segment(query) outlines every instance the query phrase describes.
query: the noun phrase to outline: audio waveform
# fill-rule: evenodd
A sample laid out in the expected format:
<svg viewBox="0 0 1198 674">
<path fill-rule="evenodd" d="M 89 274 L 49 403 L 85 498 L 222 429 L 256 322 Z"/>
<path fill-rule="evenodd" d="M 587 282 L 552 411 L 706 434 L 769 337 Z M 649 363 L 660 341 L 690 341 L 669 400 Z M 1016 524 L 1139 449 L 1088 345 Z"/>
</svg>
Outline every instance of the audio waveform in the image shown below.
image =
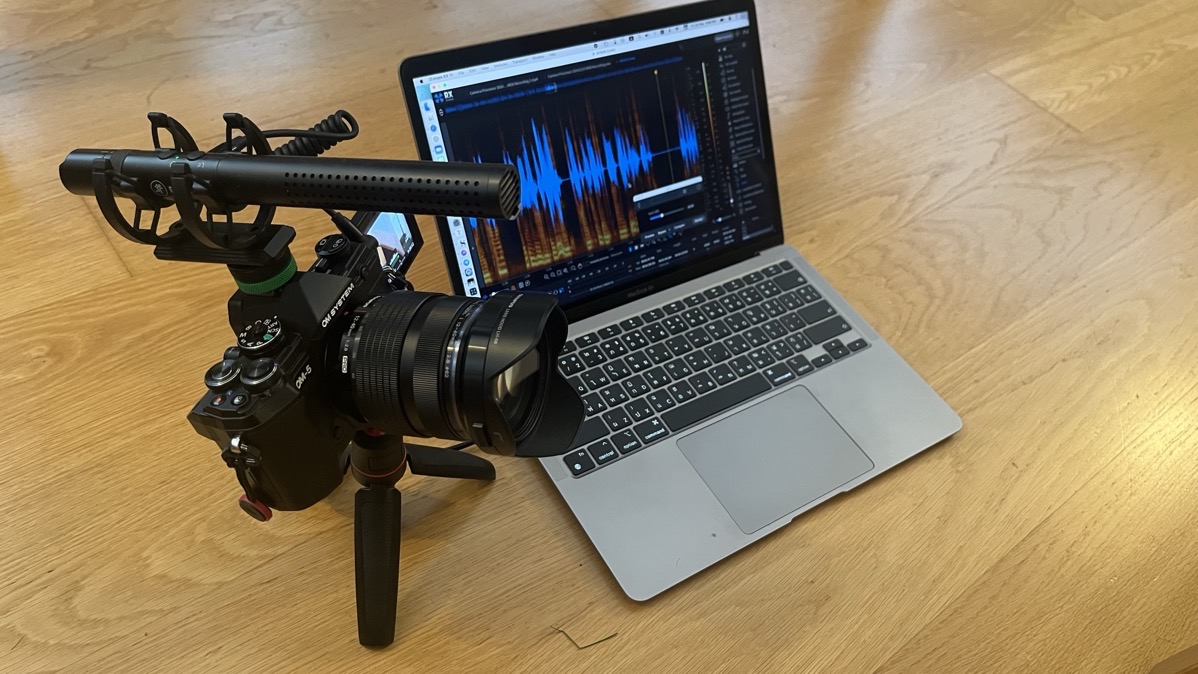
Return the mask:
<svg viewBox="0 0 1198 674">
<path fill-rule="evenodd" d="M 677 94 L 668 88 L 665 97 L 655 71 L 653 84 L 595 107 L 586 95 L 573 98 L 573 106 L 560 99 L 554 108 L 527 106 L 517 126 L 504 125 L 504 118 L 478 118 L 478 130 L 470 135 L 474 148 L 464 155 L 480 162 L 500 160 L 515 166 L 521 181 L 521 213 L 515 221 L 465 219 L 480 259 L 481 285 L 486 286 L 587 253 L 596 252 L 639 235 L 640 229 L 632 196 L 700 174 L 699 132 Z M 480 131 L 489 123 L 493 130 L 498 121 L 498 133 Z M 653 109 L 648 115 L 642 115 L 641 109 Z"/>
</svg>

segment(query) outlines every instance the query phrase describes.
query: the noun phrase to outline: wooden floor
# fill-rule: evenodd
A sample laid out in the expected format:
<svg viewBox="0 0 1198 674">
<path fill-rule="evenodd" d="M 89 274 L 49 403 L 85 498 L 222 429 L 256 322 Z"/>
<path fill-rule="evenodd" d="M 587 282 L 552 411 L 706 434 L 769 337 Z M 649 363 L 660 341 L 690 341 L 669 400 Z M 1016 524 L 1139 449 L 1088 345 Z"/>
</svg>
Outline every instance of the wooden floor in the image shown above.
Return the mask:
<svg viewBox="0 0 1198 674">
<path fill-rule="evenodd" d="M 962 415 L 961 434 L 649 603 L 628 601 L 536 464 L 500 459 L 500 480 L 488 486 L 406 477 L 398 642 L 383 653 L 359 648 L 354 625 L 352 483 L 311 509 L 259 525 L 239 512 L 235 478 L 183 418 L 202 391 L 201 374 L 231 341 L 223 305 L 233 286 L 222 268 L 164 263 L 110 232 L 92 205 L 59 186 L 56 164 L 74 147 L 148 147 L 146 111 L 166 110 L 212 145 L 225 110 L 243 111 L 264 126 L 303 126 L 343 106 L 359 117 L 364 131 L 340 156 L 415 157 L 394 67 L 407 54 L 614 16 L 668 3 L 620 0 L 503 0 L 178 2 L 166 0 L 0 1 L 0 549 L 0 671 L 417 671 L 1139 672 L 1198 642 L 1198 6 L 1193 0 L 762 0 L 759 10 L 788 238 Z M 434 238 L 414 277 L 423 289 L 449 288 Z M 304 252 L 329 228 L 321 215 L 292 212 Z"/>
</svg>

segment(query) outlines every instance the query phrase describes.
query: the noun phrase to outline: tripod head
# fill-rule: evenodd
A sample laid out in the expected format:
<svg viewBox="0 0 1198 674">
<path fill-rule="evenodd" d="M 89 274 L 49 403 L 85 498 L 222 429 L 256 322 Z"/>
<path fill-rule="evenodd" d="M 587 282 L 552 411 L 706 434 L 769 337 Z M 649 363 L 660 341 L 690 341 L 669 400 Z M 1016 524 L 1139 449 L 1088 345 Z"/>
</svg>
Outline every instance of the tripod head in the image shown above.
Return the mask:
<svg viewBox="0 0 1198 674">
<path fill-rule="evenodd" d="M 242 114 L 225 114 L 225 142 L 203 153 L 183 124 L 162 113 L 149 114 L 154 150 L 74 150 L 60 166 L 60 180 L 73 194 L 94 195 L 107 222 L 125 238 L 152 247 L 158 259 L 225 264 L 239 287 L 228 302 L 229 322 L 237 340 L 204 375 L 206 391 L 187 417 L 198 433 L 214 441 L 243 489 L 240 506 L 257 520 L 269 520 L 273 510 L 302 510 L 323 499 L 340 484 L 348 467 L 362 487 L 354 501 L 359 638 L 364 645 L 381 646 L 393 641 L 398 580 L 400 495 L 394 486 L 404 472 L 492 480 L 495 469 L 482 458 L 445 449 L 404 444 L 404 436 L 452 438 L 493 453 L 535 457 L 561 454 L 571 445 L 583 416 L 581 398 L 557 371 L 556 360 L 565 342 L 567 322 L 552 296 L 500 293 L 483 300 L 414 291 L 376 238 L 336 209 L 513 219 L 520 205 L 519 179 L 513 166 L 490 164 L 317 158 L 338 142 L 358 135 L 357 121 L 341 110 L 309 129 L 263 131 Z M 324 209 L 339 230 L 317 243 L 315 264 L 301 272 L 290 249 L 296 231 L 273 221 L 278 206 Z M 132 222 L 118 208 L 117 197 L 134 203 Z M 164 228 L 162 214 L 172 207 L 179 218 Z M 273 150 L 268 139 L 282 136 L 294 139 Z M 251 220 L 239 214 L 250 206 L 258 208 Z M 396 215 L 409 229 L 416 227 L 408 215 Z"/>
</svg>

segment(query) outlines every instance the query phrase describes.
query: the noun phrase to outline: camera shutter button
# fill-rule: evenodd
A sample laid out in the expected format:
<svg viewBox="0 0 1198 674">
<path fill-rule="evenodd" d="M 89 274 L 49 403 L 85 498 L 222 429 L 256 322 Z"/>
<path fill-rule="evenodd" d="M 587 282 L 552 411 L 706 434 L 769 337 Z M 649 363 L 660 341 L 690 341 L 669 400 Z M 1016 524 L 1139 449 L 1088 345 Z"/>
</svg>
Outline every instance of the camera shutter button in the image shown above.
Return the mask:
<svg viewBox="0 0 1198 674">
<path fill-rule="evenodd" d="M 256 359 L 249 363 L 240 375 L 241 383 L 248 389 L 252 391 L 262 391 L 268 389 L 278 377 L 278 366 L 272 359 Z"/>
<path fill-rule="evenodd" d="M 230 359 L 225 359 L 209 368 L 205 375 L 204 381 L 206 386 L 210 389 L 216 391 L 224 390 L 228 385 L 236 379 L 240 371 L 240 367 L 237 361 Z"/>
</svg>

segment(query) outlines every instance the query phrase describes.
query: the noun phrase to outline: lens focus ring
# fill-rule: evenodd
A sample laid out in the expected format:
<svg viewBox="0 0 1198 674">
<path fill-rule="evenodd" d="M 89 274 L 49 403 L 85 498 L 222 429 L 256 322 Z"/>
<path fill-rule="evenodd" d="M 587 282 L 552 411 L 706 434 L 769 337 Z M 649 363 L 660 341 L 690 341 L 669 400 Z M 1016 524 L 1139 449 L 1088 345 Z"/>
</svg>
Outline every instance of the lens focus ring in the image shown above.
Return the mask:
<svg viewBox="0 0 1198 674">
<path fill-rule="evenodd" d="M 403 344 L 412 320 L 419 308 L 430 295 L 422 293 L 390 293 L 380 297 L 369 309 L 360 329 L 361 336 L 354 359 L 354 397 L 363 415 L 373 423 L 393 433 L 411 434 L 415 432 L 404 413 L 400 388 L 400 367 Z"/>
<path fill-rule="evenodd" d="M 447 414 L 449 398 L 455 395 L 453 391 L 444 390 L 442 386 L 442 368 L 452 337 L 452 328 L 458 316 L 472 301 L 448 297 L 431 303 L 420 324 L 420 336 L 416 346 L 411 373 L 412 399 L 416 407 L 416 416 L 424 426 L 424 433 L 438 437 L 455 437 Z"/>
</svg>

